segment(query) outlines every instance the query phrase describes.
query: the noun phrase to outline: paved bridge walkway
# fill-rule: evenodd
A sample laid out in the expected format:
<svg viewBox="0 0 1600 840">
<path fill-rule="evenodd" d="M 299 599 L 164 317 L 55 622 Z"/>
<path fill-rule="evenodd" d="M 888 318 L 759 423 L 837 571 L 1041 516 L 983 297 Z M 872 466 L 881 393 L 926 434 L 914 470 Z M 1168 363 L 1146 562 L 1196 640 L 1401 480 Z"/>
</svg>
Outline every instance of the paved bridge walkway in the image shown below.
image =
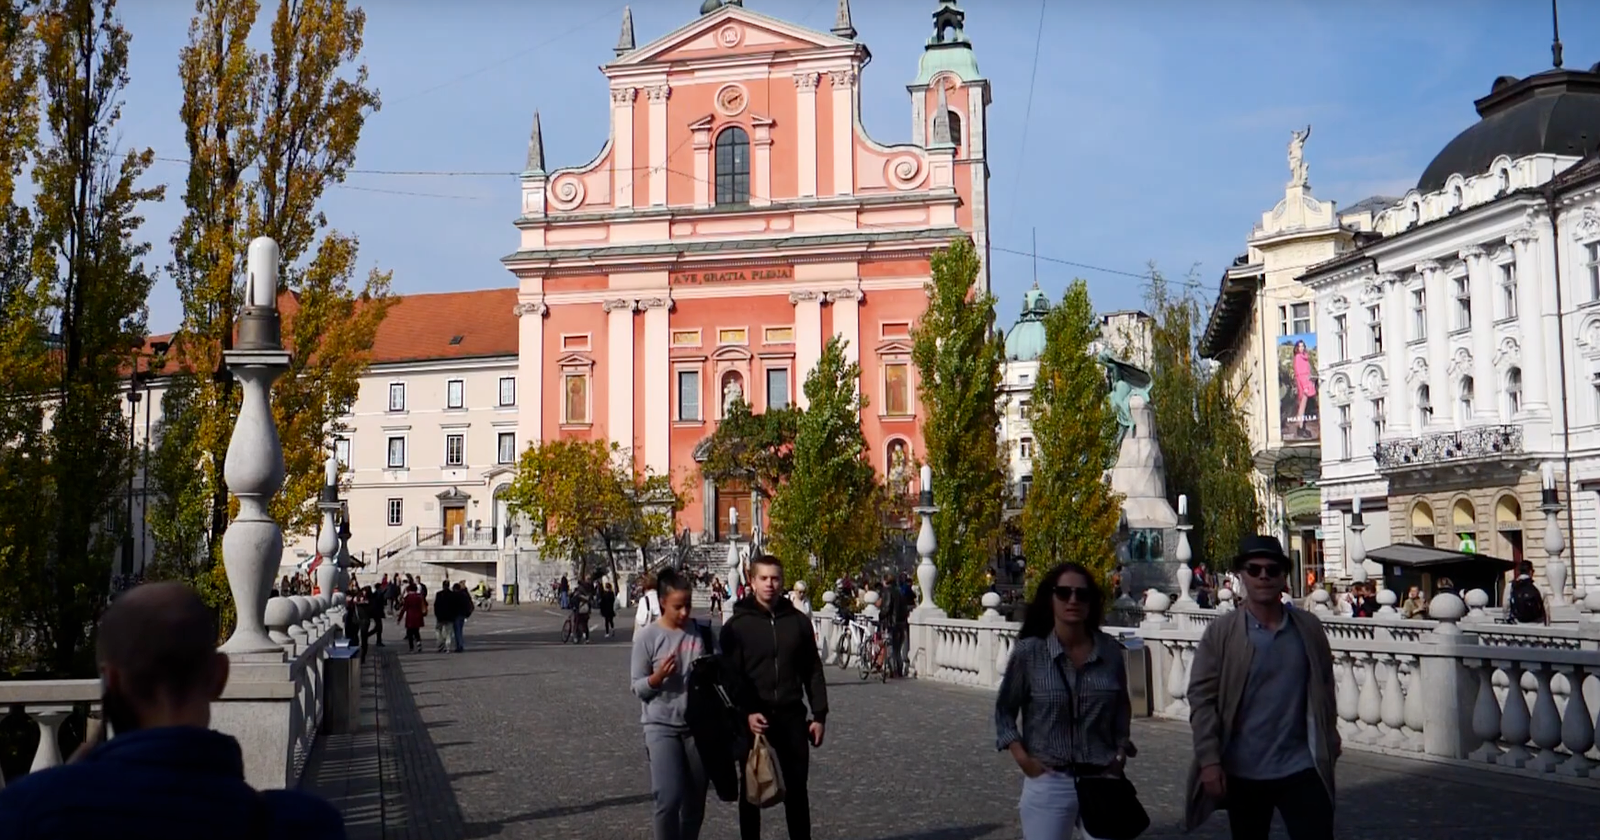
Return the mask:
<svg viewBox="0 0 1600 840">
<path fill-rule="evenodd" d="M 628 633 L 580 647 L 559 643 L 561 617 L 538 606 L 478 613 L 471 619 L 465 655 L 409 654 L 393 624 L 383 656 L 371 657 L 364 673 L 363 727 L 356 735 L 327 737 L 314 756 L 304 783 L 342 808 L 353 840 L 423 838 L 581 838 L 585 840 L 649 839 L 650 794 L 636 701 L 627 690 Z M 829 668 L 831 713 L 826 742 L 813 756 L 811 781 L 814 835 L 819 840 L 1012 840 L 1021 836 L 1015 809 L 1020 776 L 1010 759 L 992 749 L 991 693 L 928 682 L 862 683 L 852 674 Z M 1576 838 L 1600 834 L 1600 785 L 1528 778 L 1485 769 L 1348 752 L 1339 766 L 1338 836 L 1377 840 Z M 1139 720 L 1133 733 L 1142 753 L 1128 768 L 1155 822 L 1147 838 L 1180 837 L 1181 789 L 1189 758 L 1187 728 L 1179 723 Z M 737 839 L 736 810 L 711 798 L 704 840 Z M 1226 838 L 1225 819 L 1219 816 L 1193 837 Z M 785 838 L 780 816 L 766 819 L 766 838 Z"/>
</svg>

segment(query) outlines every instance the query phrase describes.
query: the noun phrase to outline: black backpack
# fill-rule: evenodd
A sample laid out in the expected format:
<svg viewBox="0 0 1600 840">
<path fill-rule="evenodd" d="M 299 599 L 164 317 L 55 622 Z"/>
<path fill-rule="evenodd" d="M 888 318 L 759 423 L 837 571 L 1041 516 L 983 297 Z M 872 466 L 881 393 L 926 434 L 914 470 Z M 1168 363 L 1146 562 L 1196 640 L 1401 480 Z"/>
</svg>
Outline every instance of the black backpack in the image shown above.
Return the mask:
<svg viewBox="0 0 1600 840">
<path fill-rule="evenodd" d="M 1513 582 L 1510 607 L 1511 618 L 1517 623 L 1526 624 L 1543 623 L 1545 616 L 1545 607 L 1542 595 L 1534 583 L 1530 580 Z"/>
<path fill-rule="evenodd" d="M 740 798 L 739 767 L 750 747 L 746 717 L 732 702 L 731 677 L 720 655 L 712 653 L 716 647 L 709 625 L 695 622 L 705 653 L 688 666 L 686 719 L 708 778 L 719 799 L 726 802 L 736 801 Z"/>
</svg>

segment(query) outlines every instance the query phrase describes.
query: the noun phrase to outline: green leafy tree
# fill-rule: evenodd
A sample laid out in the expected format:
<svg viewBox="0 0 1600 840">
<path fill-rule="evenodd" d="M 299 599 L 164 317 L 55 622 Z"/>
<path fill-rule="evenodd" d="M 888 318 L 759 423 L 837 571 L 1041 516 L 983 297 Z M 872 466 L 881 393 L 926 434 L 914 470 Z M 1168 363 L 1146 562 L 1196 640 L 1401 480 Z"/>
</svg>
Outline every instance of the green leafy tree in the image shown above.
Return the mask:
<svg viewBox="0 0 1600 840">
<path fill-rule="evenodd" d="M 1105 474 L 1116 458 L 1117 423 L 1107 397 L 1105 376 L 1089 349 L 1099 337 L 1098 323 L 1084 280 L 1073 280 L 1061 303 L 1051 308 L 1043 322 L 1047 340 L 1031 402 L 1034 435 L 1033 484 L 1023 509 L 1023 532 L 1029 585 L 1051 566 L 1064 561 L 1078 562 L 1107 579 L 1115 564 L 1114 542 L 1120 519 L 1120 495 L 1111 490 Z"/>
<path fill-rule="evenodd" d="M 1002 506 L 1007 493 L 1005 464 L 998 437 L 998 402 L 1005 346 L 993 329 L 995 298 L 972 290 L 981 264 L 971 240 L 962 237 L 932 257 L 929 305 L 913 334 L 913 359 L 919 371 L 919 393 L 924 413 L 922 428 L 927 464 L 932 468 L 934 501 L 939 510 L 932 518 L 938 546 L 935 560 L 939 573 L 934 600 L 956 615 L 974 614 L 1002 533 Z"/>
<path fill-rule="evenodd" d="M 625 546 L 645 548 L 655 540 L 672 536 L 676 515 L 683 507 L 683 496 L 673 488 L 669 477 L 635 469 L 631 454 L 616 444 L 600 440 L 558 439 L 533 443 L 520 457 L 516 475 L 503 495 L 512 511 L 527 516 L 534 524 L 533 540 L 543 557 L 570 559 L 580 576 L 590 575 L 589 548 L 600 545 L 610 568 L 616 568 L 616 551 Z"/>
<path fill-rule="evenodd" d="M 129 34 L 119 23 L 112 0 L 53 0 L 42 5 L 33 21 L 39 44 L 44 143 L 32 169 L 37 226 L 33 268 L 59 321 L 59 339 L 51 357 L 54 401 L 44 456 L 50 460 L 53 545 L 45 564 L 27 570 L 44 597 L 32 605 L 29 623 L 43 643 L 50 669 L 58 673 L 83 672 L 91 668 L 90 636 L 108 588 L 109 570 L 118 539 L 130 525 L 120 513 L 127 473 L 129 431 L 120 406 L 128 369 L 145 333 L 145 302 L 153 280 L 141 262 L 150 245 L 135 241 L 141 204 L 161 199 L 163 190 L 138 184 L 154 158 L 150 150 L 118 152 L 121 94 L 127 83 Z"/>
<path fill-rule="evenodd" d="M 330 228 L 319 204 L 327 188 L 346 177 L 367 117 L 381 104 L 359 61 L 366 15 L 342 0 L 279 0 L 264 52 L 252 49 L 250 37 L 260 9 L 258 0 L 197 0 L 187 42 L 178 59 L 184 94 L 181 111 L 191 163 L 184 196 L 186 213 L 174 237 L 172 266 L 184 307 L 184 323 L 176 340 L 175 389 L 183 394 L 161 428 L 159 464 L 190 464 L 199 475 L 158 472 L 153 514 L 168 525 L 163 551 L 205 550 L 200 558 L 178 558 L 173 568 L 190 568 L 219 610 L 229 605 L 224 566 L 214 562 L 232 509 L 222 469 L 240 397 L 231 376 L 217 374 L 234 337 L 245 249 L 254 236 L 271 236 L 281 248 L 285 343 L 293 354 L 290 369 L 273 386 L 273 406 L 284 450 L 287 480 L 270 509 L 289 535 L 309 533 L 319 519 L 311 500 L 320 489 L 325 456 L 356 396 L 376 332 L 391 302 L 388 273 L 373 270 L 357 280 L 358 244 L 354 237 Z M 209 533 L 202 543 L 188 538 L 195 504 L 203 505 Z"/>
<path fill-rule="evenodd" d="M 772 551 L 783 564 L 786 581 L 802 580 L 813 574 L 809 561 L 814 556 L 818 564 L 811 590 L 817 598 L 841 574 L 857 572 L 872 563 L 882 542 L 882 497 L 873 468 L 868 460 L 865 441 L 859 422 L 859 413 L 868 403 L 859 393 L 860 366 L 845 359 L 843 340 L 836 336 L 829 339 L 803 386 L 809 407 L 799 414 L 795 438 L 792 477 L 772 501 L 771 516 L 773 527 Z"/>
<path fill-rule="evenodd" d="M 709 439 L 700 468 L 703 477 L 723 486 L 735 483 L 744 483 L 769 500 L 774 498 L 793 473 L 794 445 L 800 414 L 795 408 L 771 409 L 759 414 L 752 413 L 749 405 L 740 398 L 731 405 Z"/>
<path fill-rule="evenodd" d="M 1255 470 L 1244 410 L 1244 384 L 1212 370 L 1198 355 L 1198 344 L 1204 322 L 1200 303 L 1191 292 L 1176 294 L 1158 271 L 1153 271 L 1146 304 L 1153 317 L 1151 336 L 1152 407 L 1164 457 L 1168 492 L 1174 505 L 1179 494 L 1188 495 L 1195 521 L 1191 545 L 1200 561 L 1215 564 L 1232 556 L 1243 536 L 1256 533 L 1262 522 L 1262 511 L 1253 481 Z"/>
</svg>

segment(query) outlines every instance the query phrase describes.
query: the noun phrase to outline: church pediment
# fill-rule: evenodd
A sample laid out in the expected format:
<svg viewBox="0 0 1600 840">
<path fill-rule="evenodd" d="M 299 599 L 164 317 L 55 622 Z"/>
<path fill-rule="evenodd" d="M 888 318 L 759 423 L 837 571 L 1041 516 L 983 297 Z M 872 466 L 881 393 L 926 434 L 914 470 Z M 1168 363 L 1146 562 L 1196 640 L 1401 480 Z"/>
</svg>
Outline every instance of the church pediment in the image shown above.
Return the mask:
<svg viewBox="0 0 1600 840">
<path fill-rule="evenodd" d="M 739 6 L 727 5 L 629 53 L 609 67 L 625 67 L 736 56 L 856 46 L 855 42 L 795 25 Z"/>
</svg>

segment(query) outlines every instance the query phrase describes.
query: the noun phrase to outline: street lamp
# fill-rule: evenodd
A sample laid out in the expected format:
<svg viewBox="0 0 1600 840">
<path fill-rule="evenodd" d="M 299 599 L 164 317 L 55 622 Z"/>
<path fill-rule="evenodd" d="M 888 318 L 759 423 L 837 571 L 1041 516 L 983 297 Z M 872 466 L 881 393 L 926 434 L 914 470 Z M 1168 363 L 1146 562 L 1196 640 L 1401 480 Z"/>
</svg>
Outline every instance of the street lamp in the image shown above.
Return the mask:
<svg viewBox="0 0 1600 840">
<path fill-rule="evenodd" d="M 133 510 L 134 496 L 133 492 L 135 452 L 138 408 L 142 398 L 137 386 L 140 378 L 136 370 L 130 377 L 129 391 L 127 398 L 130 408 L 126 503 L 126 526 L 122 542 L 121 573 L 126 576 L 133 573 L 134 556 L 133 521 Z"/>
<path fill-rule="evenodd" d="M 1541 508 L 1545 515 L 1546 524 L 1544 538 L 1544 547 L 1547 554 L 1546 575 L 1551 592 L 1551 607 L 1561 607 L 1566 605 L 1564 590 L 1567 574 L 1566 563 L 1560 558 L 1565 546 L 1563 534 L 1558 522 L 1558 515 L 1562 508 L 1551 464 L 1545 463 L 1541 470 L 1542 485 Z"/>
<path fill-rule="evenodd" d="M 921 592 L 920 602 L 914 611 L 914 615 L 927 618 L 942 618 L 946 613 L 937 606 L 933 599 L 933 592 L 937 577 L 937 570 L 933 558 L 937 545 L 931 517 L 938 510 L 934 503 L 932 489 L 932 471 L 929 465 L 923 464 L 920 471 L 919 505 L 913 509 L 922 519 L 916 546 L 920 559 L 916 572 Z"/>
<path fill-rule="evenodd" d="M 1362 535 L 1366 527 L 1361 510 L 1361 500 L 1359 496 L 1353 499 L 1351 521 L 1349 528 L 1351 535 L 1347 553 L 1351 565 L 1350 574 L 1353 583 L 1362 584 L 1368 582 L 1368 574 L 1365 568 L 1366 551 Z"/>
</svg>

